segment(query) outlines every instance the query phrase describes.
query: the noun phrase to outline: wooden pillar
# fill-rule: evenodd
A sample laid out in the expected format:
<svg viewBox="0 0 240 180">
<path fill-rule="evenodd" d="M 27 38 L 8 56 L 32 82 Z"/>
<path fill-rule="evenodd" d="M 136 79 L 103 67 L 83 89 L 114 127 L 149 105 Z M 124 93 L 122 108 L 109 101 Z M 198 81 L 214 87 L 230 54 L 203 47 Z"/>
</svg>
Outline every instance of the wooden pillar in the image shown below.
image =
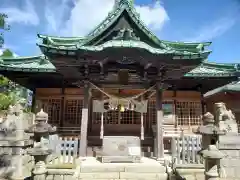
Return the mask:
<svg viewBox="0 0 240 180">
<path fill-rule="evenodd" d="M 31 112 L 33 113 L 37 113 L 36 110 L 36 89 L 35 87 L 32 91 L 32 99 Z"/>
<path fill-rule="evenodd" d="M 87 153 L 87 138 L 88 122 L 89 115 L 88 111 L 89 107 L 90 93 L 89 83 L 87 82 L 85 82 L 84 85 L 84 99 L 82 113 L 81 127 L 80 140 L 80 148 L 79 153 L 81 157 L 86 157 Z"/>
<path fill-rule="evenodd" d="M 205 108 L 206 104 L 203 94 L 204 96 L 204 94 L 201 87 L 200 89 L 199 89 L 199 90 L 201 94 L 201 103 L 202 115 L 206 114 L 205 113 Z"/>
<path fill-rule="evenodd" d="M 161 83 L 157 83 L 156 86 L 156 111 L 157 111 L 156 115 L 157 120 L 156 118 L 156 145 L 156 158 L 158 159 L 162 159 L 164 156 L 164 149 L 163 132 L 163 111 L 162 107 L 163 97 L 163 84 Z"/>
<path fill-rule="evenodd" d="M 60 114 L 61 112 L 60 122 L 59 126 L 62 127 L 64 126 L 65 112 L 64 106 L 65 102 L 65 92 L 64 79 L 62 82 L 61 95 L 62 95 L 61 100 L 61 110 Z"/>
</svg>

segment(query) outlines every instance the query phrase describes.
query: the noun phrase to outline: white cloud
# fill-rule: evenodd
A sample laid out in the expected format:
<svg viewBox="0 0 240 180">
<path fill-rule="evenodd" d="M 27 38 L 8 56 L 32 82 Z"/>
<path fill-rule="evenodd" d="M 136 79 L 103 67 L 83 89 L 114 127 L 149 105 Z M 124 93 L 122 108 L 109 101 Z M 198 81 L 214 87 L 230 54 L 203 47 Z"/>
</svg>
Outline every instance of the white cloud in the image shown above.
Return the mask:
<svg viewBox="0 0 240 180">
<path fill-rule="evenodd" d="M 197 34 L 195 36 L 188 38 L 187 37 L 184 41 L 194 42 L 209 41 L 224 34 L 226 32 L 236 23 L 236 19 L 232 17 L 223 17 L 225 18 L 221 18 L 199 29 Z"/>
<path fill-rule="evenodd" d="M 47 27 L 46 31 L 48 32 L 50 31 L 54 32 L 58 32 L 62 27 L 65 23 L 65 19 L 64 19 L 67 13 L 67 12 L 71 10 L 69 5 L 67 4 L 71 1 L 69 0 L 50 0 L 52 1 L 46 0 L 45 3 L 44 15 L 47 22 Z"/>
<path fill-rule="evenodd" d="M 32 3 L 34 1 L 26 0 L 25 0 L 23 8 L 15 7 L 0 8 L 0 12 L 5 13 L 8 15 L 8 22 L 11 23 L 21 23 L 33 25 L 38 25 L 39 23 L 39 18 Z"/>
<path fill-rule="evenodd" d="M 141 18 L 147 26 L 154 30 L 161 30 L 165 22 L 169 20 L 169 17 L 167 13 L 162 4 L 158 1 L 156 1 L 156 2 L 152 7 L 148 6 L 136 6 L 136 10 L 140 13 Z"/>
<path fill-rule="evenodd" d="M 67 6 L 66 1 L 62 1 L 58 6 L 50 9 L 46 8 L 45 14 L 48 24 L 48 29 L 57 32 L 61 29 L 60 34 L 66 36 L 82 36 L 88 33 L 103 20 L 112 9 L 114 4 L 114 0 L 74 0 L 74 7 L 70 11 L 70 16 L 68 20 L 64 25 L 61 24 L 63 15 L 59 14 L 60 10 L 64 14 L 66 14 L 66 8 Z M 169 19 L 167 13 L 162 4 L 156 1 L 151 7 L 146 5 L 142 6 L 136 6 L 136 10 L 140 13 L 140 16 L 143 22 L 145 22 L 147 26 L 154 30 L 160 30 L 165 22 Z"/>
</svg>

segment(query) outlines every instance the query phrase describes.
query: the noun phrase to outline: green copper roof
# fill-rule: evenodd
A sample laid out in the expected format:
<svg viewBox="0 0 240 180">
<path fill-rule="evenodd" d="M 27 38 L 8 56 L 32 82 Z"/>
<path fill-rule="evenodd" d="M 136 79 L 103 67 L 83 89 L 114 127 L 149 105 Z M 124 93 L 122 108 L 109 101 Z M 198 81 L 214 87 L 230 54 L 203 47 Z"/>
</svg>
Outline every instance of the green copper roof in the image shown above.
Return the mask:
<svg viewBox="0 0 240 180">
<path fill-rule="evenodd" d="M 163 41 L 158 39 L 148 28 L 140 18 L 140 14 L 136 12 L 136 10 L 133 5 L 133 0 L 115 0 L 115 5 L 111 12 L 107 16 L 104 20 L 91 31 L 87 36 L 83 37 L 72 37 L 74 38 L 66 37 L 58 37 L 42 35 L 38 35 L 39 38 L 44 39 L 42 44 L 51 47 L 65 46 L 68 47 L 75 46 L 79 47 L 80 46 L 84 46 L 83 48 L 90 45 L 94 45 L 94 40 L 101 35 L 108 29 L 119 19 L 124 12 L 126 12 L 135 24 L 145 35 L 147 37 L 156 45 L 155 48 L 164 49 L 164 50 L 173 51 L 183 52 L 183 56 L 187 52 L 196 53 L 200 53 L 205 51 L 205 47 L 209 46 L 211 44 L 210 42 L 200 43 L 191 43 L 177 42 Z M 113 46 L 114 48 L 114 43 Z"/>
<path fill-rule="evenodd" d="M 223 86 L 219 87 L 204 94 L 204 97 L 207 98 L 211 96 L 215 95 L 219 93 L 226 92 L 240 92 L 240 80 L 233 82 Z"/>
<path fill-rule="evenodd" d="M 172 49 L 161 49 L 152 47 L 149 45 L 141 41 L 133 40 L 111 40 L 96 46 L 84 46 L 80 45 L 68 46 L 61 46 L 47 45 L 39 44 L 39 46 L 43 52 L 49 49 L 48 52 L 57 53 L 62 53 L 67 54 L 67 52 L 63 52 L 65 51 L 69 51 L 68 53 L 74 55 L 75 52 L 80 50 L 89 51 L 102 51 L 107 48 L 137 48 L 146 50 L 151 53 L 154 54 L 175 54 L 174 59 L 203 59 L 207 58 L 211 51 L 202 52 L 198 52 L 194 53 L 194 52 L 183 51 L 179 51 Z"/>
<path fill-rule="evenodd" d="M 196 43 L 188 42 L 174 42 L 162 40 L 162 42 L 172 48 L 176 49 L 180 51 L 184 51 L 197 52 L 204 51 L 205 47 L 207 47 L 211 45 L 211 42 Z"/>
<path fill-rule="evenodd" d="M 38 34 L 37 36 L 42 39 L 43 39 L 43 44 L 48 44 L 58 46 L 72 46 L 83 43 L 86 39 L 86 37 L 64 37 L 50 36 Z"/>
<path fill-rule="evenodd" d="M 202 64 L 185 75 L 185 76 L 204 77 L 221 77 L 236 76 L 236 72 L 240 71 L 236 65 L 237 64 L 222 64 L 207 62 L 203 62 Z"/>
<path fill-rule="evenodd" d="M 55 67 L 46 56 L 42 55 L 41 56 L 23 57 L 14 57 L 8 58 L 4 57 L 0 57 L 0 70 L 3 71 L 5 70 L 10 71 L 14 71 L 35 72 L 56 72 L 56 68 Z M 223 77 L 236 76 L 236 72 L 240 72 L 240 68 L 233 64 L 218 64 L 214 63 L 204 62 L 198 67 L 194 69 L 185 75 L 185 77 Z"/>
<path fill-rule="evenodd" d="M 48 58 L 43 55 L 39 56 L 25 57 L 12 57 L 8 58 L 4 57 L 0 57 L 0 70 L 14 71 L 18 71 L 35 72 L 55 72 L 56 70 L 56 69 L 52 63 L 48 60 Z"/>
</svg>

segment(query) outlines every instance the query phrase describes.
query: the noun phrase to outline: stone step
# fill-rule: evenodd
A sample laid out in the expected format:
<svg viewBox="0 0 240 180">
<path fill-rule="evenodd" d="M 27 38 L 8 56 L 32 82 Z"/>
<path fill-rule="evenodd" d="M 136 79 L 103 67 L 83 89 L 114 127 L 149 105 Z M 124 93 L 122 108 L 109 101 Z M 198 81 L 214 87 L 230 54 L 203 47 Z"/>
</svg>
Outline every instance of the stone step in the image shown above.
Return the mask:
<svg viewBox="0 0 240 180">
<path fill-rule="evenodd" d="M 98 179 L 113 180 L 118 179 L 137 180 L 167 180 L 167 176 L 166 169 L 165 167 L 155 160 L 148 158 L 143 157 L 141 160 L 141 163 L 102 163 L 95 158 L 93 157 L 87 157 L 85 160 L 81 161 L 81 165 L 79 169 L 79 179 L 85 179 L 83 180 L 94 179 Z"/>
<path fill-rule="evenodd" d="M 96 179 L 101 180 L 99 179 L 110 180 L 115 180 L 119 179 L 124 180 L 167 180 L 167 174 L 165 173 L 140 173 L 122 172 L 107 172 L 103 173 L 80 173 L 79 178 L 77 179 L 88 180 L 92 180 Z"/>
<path fill-rule="evenodd" d="M 137 165 L 137 163 L 132 163 L 133 165 L 124 166 L 118 165 L 115 163 L 107 163 L 105 164 L 100 165 L 102 166 L 96 165 L 86 165 L 88 166 L 82 165 L 80 168 L 80 173 L 96 173 L 113 172 L 121 172 L 138 173 L 165 173 L 166 170 L 165 167 L 161 166 L 147 165 Z"/>
</svg>

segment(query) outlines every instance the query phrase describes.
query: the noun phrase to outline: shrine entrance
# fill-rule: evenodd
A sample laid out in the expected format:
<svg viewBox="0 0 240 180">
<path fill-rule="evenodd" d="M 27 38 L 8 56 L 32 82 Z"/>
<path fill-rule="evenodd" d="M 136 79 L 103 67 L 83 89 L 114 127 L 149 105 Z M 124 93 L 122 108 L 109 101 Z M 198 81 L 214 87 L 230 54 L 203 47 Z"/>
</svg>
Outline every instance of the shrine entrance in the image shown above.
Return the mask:
<svg viewBox="0 0 240 180">
<path fill-rule="evenodd" d="M 141 136 L 140 135 L 141 131 L 141 113 L 137 112 L 133 110 L 126 110 L 122 111 L 119 109 L 115 110 L 108 110 L 110 111 L 104 113 L 103 115 L 104 133 L 106 136 L 129 135 Z M 92 112 L 92 123 L 91 127 L 92 127 L 91 131 L 94 135 L 96 133 L 98 134 L 100 133 L 101 117 L 101 113 Z M 143 124 L 144 128 L 146 125 L 146 121 L 144 121 Z"/>
<path fill-rule="evenodd" d="M 89 136 L 96 136 L 107 136 L 141 136 L 141 139 L 144 139 L 144 137 L 149 131 L 149 125 L 147 119 L 148 103 L 148 99 L 153 95 L 155 91 L 152 91 L 153 87 L 150 88 L 144 91 L 144 90 L 135 91 L 135 95 L 130 93 L 126 94 L 126 91 L 119 89 L 114 91 L 115 93 L 110 92 L 107 90 L 102 89 L 94 85 L 91 86 L 95 86 L 95 90 L 99 91 L 101 94 L 100 96 L 96 96 L 92 101 L 91 109 L 91 113 L 90 117 L 91 117 L 90 131 Z"/>
</svg>

